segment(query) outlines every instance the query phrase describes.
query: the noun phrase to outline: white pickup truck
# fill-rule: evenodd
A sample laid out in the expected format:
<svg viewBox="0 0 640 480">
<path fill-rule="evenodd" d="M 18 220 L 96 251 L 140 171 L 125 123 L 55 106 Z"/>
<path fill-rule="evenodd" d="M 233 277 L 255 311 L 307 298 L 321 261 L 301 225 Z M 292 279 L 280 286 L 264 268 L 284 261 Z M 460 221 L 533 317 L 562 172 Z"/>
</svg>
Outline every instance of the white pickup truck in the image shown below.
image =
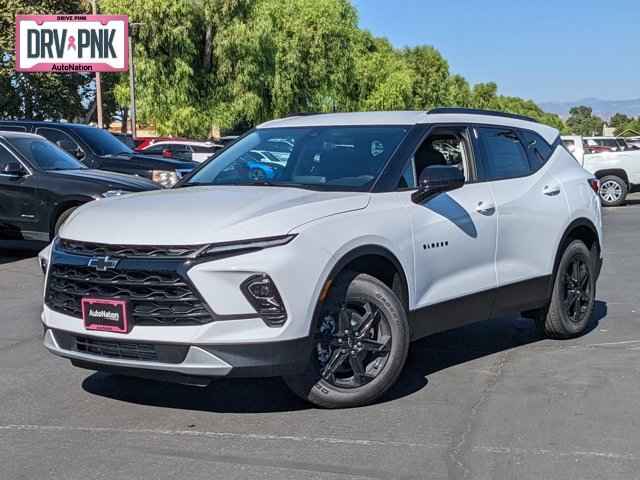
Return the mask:
<svg viewBox="0 0 640 480">
<path fill-rule="evenodd" d="M 595 175 L 601 182 L 599 193 L 603 206 L 618 206 L 624 204 L 627 194 L 640 191 L 640 150 L 635 150 L 595 153 L 586 153 L 582 136 L 562 136 L 562 143 L 584 168 Z"/>
</svg>

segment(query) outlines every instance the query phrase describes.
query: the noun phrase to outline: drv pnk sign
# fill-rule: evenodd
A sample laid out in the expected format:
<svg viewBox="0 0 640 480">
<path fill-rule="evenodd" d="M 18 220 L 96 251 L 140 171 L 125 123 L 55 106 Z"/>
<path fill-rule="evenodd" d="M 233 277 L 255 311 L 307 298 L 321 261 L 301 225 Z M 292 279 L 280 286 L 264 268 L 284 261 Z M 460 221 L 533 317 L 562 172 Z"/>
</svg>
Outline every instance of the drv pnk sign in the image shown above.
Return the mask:
<svg viewBox="0 0 640 480">
<path fill-rule="evenodd" d="M 128 70 L 128 16 L 90 15 L 16 15 L 16 70 L 22 72 L 122 72 Z"/>
</svg>

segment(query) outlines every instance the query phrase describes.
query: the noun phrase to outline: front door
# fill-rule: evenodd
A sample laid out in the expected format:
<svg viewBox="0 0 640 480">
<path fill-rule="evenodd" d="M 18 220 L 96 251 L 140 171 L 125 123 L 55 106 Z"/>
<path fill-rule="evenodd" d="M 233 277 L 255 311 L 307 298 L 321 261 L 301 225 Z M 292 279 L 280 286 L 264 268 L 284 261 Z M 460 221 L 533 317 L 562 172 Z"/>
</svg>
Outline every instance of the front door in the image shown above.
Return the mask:
<svg viewBox="0 0 640 480">
<path fill-rule="evenodd" d="M 415 297 L 417 310 L 425 313 L 424 317 L 417 320 L 416 325 L 422 324 L 422 334 L 432 333 L 441 329 L 438 323 L 443 323 L 447 329 L 473 321 L 488 318 L 492 307 L 497 280 L 495 266 L 495 257 L 497 226 L 497 216 L 490 184 L 474 182 L 473 155 L 467 129 L 463 127 L 443 127 L 434 130 L 423 143 L 414 156 L 415 168 L 415 178 L 419 178 L 422 169 L 435 165 L 457 165 L 464 171 L 467 182 L 462 188 L 438 195 L 422 204 L 413 204 L 410 208 L 414 240 Z"/>
<path fill-rule="evenodd" d="M 42 240 L 37 227 L 40 220 L 38 210 L 37 189 L 32 186 L 31 177 L 25 167 L 22 176 L 14 176 L 3 173 L 5 166 L 9 163 L 20 162 L 4 145 L 0 144 L 0 240 L 5 241 L 28 240 Z"/>
</svg>

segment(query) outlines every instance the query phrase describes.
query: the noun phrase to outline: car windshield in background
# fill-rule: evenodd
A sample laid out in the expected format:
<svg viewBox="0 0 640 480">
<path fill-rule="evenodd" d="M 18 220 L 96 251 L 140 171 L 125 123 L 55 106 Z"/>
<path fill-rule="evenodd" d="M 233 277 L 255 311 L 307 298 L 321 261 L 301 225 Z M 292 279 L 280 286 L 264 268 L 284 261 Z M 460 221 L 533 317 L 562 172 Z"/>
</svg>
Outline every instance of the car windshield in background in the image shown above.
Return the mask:
<svg viewBox="0 0 640 480">
<path fill-rule="evenodd" d="M 126 145 L 110 133 L 104 130 L 92 127 L 78 126 L 73 129 L 89 146 L 97 155 L 102 155 L 133 154 L 132 150 Z"/>
<path fill-rule="evenodd" d="M 24 137 L 26 138 L 12 138 L 8 140 L 27 160 L 39 169 L 48 171 L 59 170 L 74 170 L 87 168 L 83 164 L 69 154 L 48 141 Z"/>
<path fill-rule="evenodd" d="M 408 132 L 408 126 L 342 126 L 338 127 L 305 127 L 257 129 L 220 153 L 193 176 L 185 185 L 272 185 L 305 187 L 315 189 L 354 191 L 365 191 L 369 189 L 384 167 L 387 161 Z"/>
</svg>

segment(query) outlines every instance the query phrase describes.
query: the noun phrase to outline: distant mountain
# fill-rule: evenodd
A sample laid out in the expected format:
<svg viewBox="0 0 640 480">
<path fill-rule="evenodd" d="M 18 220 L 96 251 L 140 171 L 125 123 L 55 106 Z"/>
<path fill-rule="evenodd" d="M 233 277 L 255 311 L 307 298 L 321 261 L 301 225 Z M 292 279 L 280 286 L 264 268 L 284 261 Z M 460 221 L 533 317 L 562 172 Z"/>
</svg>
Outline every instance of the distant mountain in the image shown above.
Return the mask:
<svg viewBox="0 0 640 480">
<path fill-rule="evenodd" d="M 592 108 L 595 115 L 607 120 L 616 113 L 622 113 L 632 117 L 640 116 L 640 98 L 637 99 L 613 101 L 594 98 L 588 98 L 569 102 L 540 102 L 539 105 L 544 111 L 551 113 L 555 113 L 566 119 L 569 115 L 569 110 L 575 106 L 588 106 Z"/>
</svg>

